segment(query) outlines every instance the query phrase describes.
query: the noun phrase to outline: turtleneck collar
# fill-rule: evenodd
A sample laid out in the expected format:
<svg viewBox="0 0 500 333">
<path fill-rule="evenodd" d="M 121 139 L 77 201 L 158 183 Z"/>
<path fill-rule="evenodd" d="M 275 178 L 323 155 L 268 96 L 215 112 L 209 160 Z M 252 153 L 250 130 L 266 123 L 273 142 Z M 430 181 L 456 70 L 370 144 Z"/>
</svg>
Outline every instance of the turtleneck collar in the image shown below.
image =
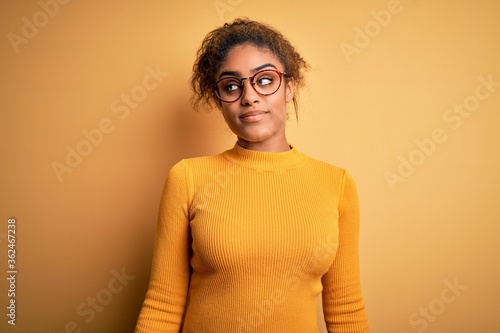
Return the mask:
<svg viewBox="0 0 500 333">
<path fill-rule="evenodd" d="M 265 152 L 246 149 L 240 146 L 236 143 L 233 148 L 224 152 L 223 155 L 226 159 L 233 163 L 250 168 L 263 171 L 271 171 L 278 172 L 296 168 L 306 162 L 307 156 L 297 150 L 295 147 L 291 146 L 290 150 L 283 152 Z"/>
</svg>

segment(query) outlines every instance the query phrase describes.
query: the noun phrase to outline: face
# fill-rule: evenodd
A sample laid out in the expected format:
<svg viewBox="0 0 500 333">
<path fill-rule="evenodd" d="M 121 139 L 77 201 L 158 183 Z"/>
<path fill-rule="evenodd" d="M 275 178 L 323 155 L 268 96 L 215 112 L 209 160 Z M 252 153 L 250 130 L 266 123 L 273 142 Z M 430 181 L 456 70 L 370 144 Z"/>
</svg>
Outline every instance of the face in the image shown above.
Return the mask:
<svg viewBox="0 0 500 333">
<path fill-rule="evenodd" d="M 286 104 L 293 100 L 294 95 L 293 78 L 286 79 L 283 75 L 280 88 L 274 94 L 267 96 L 260 95 L 253 89 L 249 80 L 243 80 L 243 93 L 237 101 L 231 103 L 221 102 L 221 107 L 225 121 L 238 138 L 238 145 L 250 149 L 266 151 L 279 151 L 289 149 L 285 134 L 285 125 L 287 117 Z M 221 66 L 217 74 L 216 80 L 228 77 L 246 78 L 252 76 L 258 71 L 266 69 L 272 69 L 284 72 L 284 67 L 274 54 L 265 49 L 258 48 L 249 44 L 234 46 L 229 52 L 226 60 Z"/>
</svg>

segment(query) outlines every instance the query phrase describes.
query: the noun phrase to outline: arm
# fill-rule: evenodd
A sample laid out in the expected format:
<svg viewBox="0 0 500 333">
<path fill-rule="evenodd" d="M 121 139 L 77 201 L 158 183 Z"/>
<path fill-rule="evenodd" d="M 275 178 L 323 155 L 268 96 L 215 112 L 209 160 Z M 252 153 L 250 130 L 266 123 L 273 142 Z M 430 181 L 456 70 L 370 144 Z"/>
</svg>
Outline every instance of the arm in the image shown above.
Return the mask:
<svg viewBox="0 0 500 333">
<path fill-rule="evenodd" d="M 186 164 L 182 161 L 173 166 L 167 176 L 161 200 L 152 265 L 150 282 L 146 296 L 136 327 L 135 333 L 157 333 L 162 332 L 179 333 L 186 303 L 190 275 L 189 268 L 189 260 L 190 238 L 188 213 L 190 200 L 190 188 Z"/>
<path fill-rule="evenodd" d="M 327 328 L 329 333 L 368 333 L 368 324 L 361 292 L 360 279 L 358 246 L 359 224 L 359 207 L 356 186 L 351 176 L 346 172 L 343 177 L 339 201 L 339 245 L 336 257 L 328 272 L 322 277 L 323 291 L 322 295 L 323 301 L 323 309 Z"/>
</svg>

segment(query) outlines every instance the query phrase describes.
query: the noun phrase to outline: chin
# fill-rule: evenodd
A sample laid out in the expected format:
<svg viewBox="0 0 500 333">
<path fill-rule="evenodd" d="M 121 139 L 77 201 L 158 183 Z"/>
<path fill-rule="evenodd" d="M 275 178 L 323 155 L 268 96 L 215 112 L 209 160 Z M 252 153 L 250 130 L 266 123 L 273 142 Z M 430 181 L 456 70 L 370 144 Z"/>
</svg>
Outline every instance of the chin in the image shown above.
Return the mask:
<svg viewBox="0 0 500 333">
<path fill-rule="evenodd" d="M 252 131 L 252 133 L 240 133 L 243 135 L 238 135 L 239 138 L 245 141 L 251 142 L 254 143 L 258 142 L 265 141 L 271 137 L 271 133 L 268 132 L 270 131 L 264 130 L 262 131 Z"/>
</svg>

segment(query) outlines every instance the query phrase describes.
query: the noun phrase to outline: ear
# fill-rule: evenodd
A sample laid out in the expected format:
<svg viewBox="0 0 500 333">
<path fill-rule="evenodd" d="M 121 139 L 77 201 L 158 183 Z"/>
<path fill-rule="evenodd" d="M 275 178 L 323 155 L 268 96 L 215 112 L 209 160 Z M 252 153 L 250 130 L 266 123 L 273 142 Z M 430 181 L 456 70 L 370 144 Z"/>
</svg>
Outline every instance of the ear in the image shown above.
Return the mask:
<svg viewBox="0 0 500 333">
<path fill-rule="evenodd" d="M 293 100 L 294 96 L 295 96 L 294 91 L 294 79 L 292 78 L 285 78 L 285 95 L 286 101 L 287 103 Z"/>
</svg>

